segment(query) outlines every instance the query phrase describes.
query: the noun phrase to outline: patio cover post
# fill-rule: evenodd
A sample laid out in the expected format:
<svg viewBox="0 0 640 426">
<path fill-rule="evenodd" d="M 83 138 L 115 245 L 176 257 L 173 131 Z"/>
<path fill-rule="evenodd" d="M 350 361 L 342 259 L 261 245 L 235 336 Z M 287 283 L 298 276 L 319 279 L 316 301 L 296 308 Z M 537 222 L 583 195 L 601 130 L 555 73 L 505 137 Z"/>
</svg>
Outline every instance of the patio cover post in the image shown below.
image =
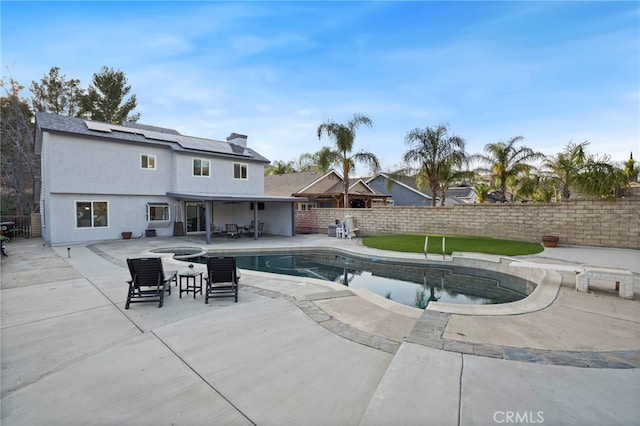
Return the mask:
<svg viewBox="0 0 640 426">
<path fill-rule="evenodd" d="M 254 201 L 252 202 L 253 208 L 253 214 L 254 218 L 253 219 L 254 223 L 253 236 L 254 240 L 258 239 L 259 232 L 258 211 L 258 202 Z"/>
<path fill-rule="evenodd" d="M 211 215 L 211 202 L 209 201 L 205 201 L 205 217 L 206 221 L 205 226 L 205 230 L 206 234 L 205 239 L 206 244 L 209 245 L 211 242 L 211 219 L 210 221 Z"/>
</svg>

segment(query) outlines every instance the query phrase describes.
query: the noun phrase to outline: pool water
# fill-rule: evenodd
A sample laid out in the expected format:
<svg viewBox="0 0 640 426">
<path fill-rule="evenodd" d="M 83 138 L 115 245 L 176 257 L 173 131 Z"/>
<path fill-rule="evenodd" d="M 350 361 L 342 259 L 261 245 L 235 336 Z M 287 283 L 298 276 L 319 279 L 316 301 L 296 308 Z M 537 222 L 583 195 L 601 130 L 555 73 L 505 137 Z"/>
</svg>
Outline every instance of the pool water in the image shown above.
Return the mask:
<svg viewBox="0 0 640 426">
<path fill-rule="evenodd" d="M 346 256 L 324 253 L 303 253 L 291 254 L 284 253 L 264 255 L 234 255 L 238 268 L 243 269 L 319 279 L 339 283 L 354 289 L 365 288 L 381 296 L 412 307 L 425 308 L 430 301 L 436 301 L 461 304 L 496 304 L 517 301 L 527 296 L 527 289 L 531 289 L 531 283 L 521 278 L 484 269 L 454 266 L 430 265 L 408 265 L 379 261 L 375 259 L 363 260 Z M 206 263 L 206 257 L 201 257 L 194 261 Z"/>
</svg>

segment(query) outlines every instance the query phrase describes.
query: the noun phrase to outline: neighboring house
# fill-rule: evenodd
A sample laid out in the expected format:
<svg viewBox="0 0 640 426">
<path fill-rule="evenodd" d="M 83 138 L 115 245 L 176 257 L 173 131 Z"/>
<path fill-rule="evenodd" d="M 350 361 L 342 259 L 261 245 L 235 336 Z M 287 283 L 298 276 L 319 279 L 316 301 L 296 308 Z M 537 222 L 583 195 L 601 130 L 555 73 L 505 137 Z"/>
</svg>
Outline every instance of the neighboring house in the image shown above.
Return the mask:
<svg viewBox="0 0 640 426">
<path fill-rule="evenodd" d="M 377 175 L 367 179 L 367 183 L 370 187 L 379 192 L 384 192 L 390 195 L 390 203 L 396 206 L 430 206 L 432 197 L 429 189 L 425 191 L 418 190 L 415 184 L 415 178 L 411 177 L 407 177 L 396 179 L 384 173 L 380 173 Z"/>
<path fill-rule="evenodd" d="M 279 175 L 265 176 L 264 189 L 265 194 L 276 196 L 287 196 L 302 197 L 306 199 L 297 203 L 296 210 L 307 210 L 313 208 L 342 208 L 344 203 L 342 178 L 334 169 L 327 172 L 310 171 L 291 173 Z M 349 203 L 351 208 L 367 208 L 377 205 L 385 205 L 388 194 L 377 192 L 363 180 L 358 178 L 349 180 Z"/>
<path fill-rule="evenodd" d="M 451 198 L 456 200 L 460 203 L 467 204 L 472 204 L 477 202 L 477 196 L 472 186 L 468 185 L 461 185 L 457 186 L 451 186 L 447 189 L 446 194 L 446 198 Z"/>
<path fill-rule="evenodd" d="M 419 190 L 416 184 L 415 177 L 410 176 L 399 178 L 394 178 L 385 173 L 379 173 L 378 175 L 366 179 L 366 183 L 373 189 L 378 192 L 383 192 L 390 193 L 390 203 L 396 206 L 432 206 L 432 194 L 430 188 Z M 445 206 L 464 203 L 476 203 L 476 196 L 471 186 L 450 186 L 446 193 Z M 442 204 L 438 198 L 436 205 L 440 206 Z"/>
<path fill-rule="evenodd" d="M 212 229 L 231 223 L 248 226 L 252 220 L 265 222 L 264 233 L 292 236 L 295 217 L 294 202 L 300 199 L 264 195 L 264 167 L 269 161 L 247 146 L 247 136 L 233 133 L 224 141 L 185 136 L 174 130 L 132 123 L 117 125 L 45 113 L 36 113 L 35 149 L 41 156 L 40 207 L 43 239 L 51 244 L 112 239 L 119 238 L 122 232 L 132 232 L 134 236 L 204 234 L 208 243 Z"/>
</svg>

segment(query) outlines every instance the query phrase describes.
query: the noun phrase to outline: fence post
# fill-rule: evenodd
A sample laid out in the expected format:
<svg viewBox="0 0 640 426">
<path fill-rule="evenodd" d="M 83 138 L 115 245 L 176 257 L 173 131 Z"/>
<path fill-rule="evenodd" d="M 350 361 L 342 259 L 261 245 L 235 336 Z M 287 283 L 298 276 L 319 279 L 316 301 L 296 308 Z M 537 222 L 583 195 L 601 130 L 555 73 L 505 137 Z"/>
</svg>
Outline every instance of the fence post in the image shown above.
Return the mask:
<svg viewBox="0 0 640 426">
<path fill-rule="evenodd" d="M 40 237 L 41 235 L 41 218 L 40 213 L 31 213 L 31 237 Z"/>
</svg>

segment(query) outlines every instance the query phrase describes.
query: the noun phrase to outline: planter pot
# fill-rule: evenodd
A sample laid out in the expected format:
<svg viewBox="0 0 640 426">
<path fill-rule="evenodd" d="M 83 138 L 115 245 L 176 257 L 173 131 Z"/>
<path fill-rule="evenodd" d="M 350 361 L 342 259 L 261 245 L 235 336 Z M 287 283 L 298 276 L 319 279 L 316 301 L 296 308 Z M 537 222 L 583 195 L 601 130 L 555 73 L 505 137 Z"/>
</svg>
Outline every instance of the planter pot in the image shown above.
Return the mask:
<svg viewBox="0 0 640 426">
<path fill-rule="evenodd" d="M 132 237 L 132 232 L 122 232 L 121 234 L 123 239 L 131 239 Z"/>
<path fill-rule="evenodd" d="M 547 235 L 542 237 L 543 246 L 546 247 L 557 247 L 559 241 L 559 237 L 557 236 L 551 236 Z"/>
</svg>

